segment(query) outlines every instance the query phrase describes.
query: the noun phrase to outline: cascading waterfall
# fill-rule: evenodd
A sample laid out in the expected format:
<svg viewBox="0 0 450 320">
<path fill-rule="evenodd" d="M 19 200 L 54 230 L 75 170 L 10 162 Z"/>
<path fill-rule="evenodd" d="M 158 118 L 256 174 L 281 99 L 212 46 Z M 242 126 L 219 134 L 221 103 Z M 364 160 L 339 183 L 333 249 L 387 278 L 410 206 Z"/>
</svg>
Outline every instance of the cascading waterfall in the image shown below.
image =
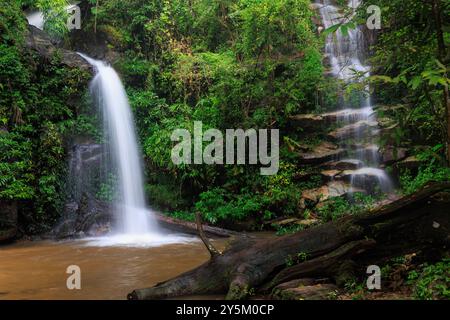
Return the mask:
<svg viewBox="0 0 450 320">
<path fill-rule="evenodd" d="M 90 85 L 91 92 L 100 108 L 103 115 L 105 136 L 112 164 L 104 167 L 112 168 L 112 173 L 117 175 L 117 199 L 114 207 L 117 219 L 117 223 L 112 235 L 105 237 L 95 238 L 87 245 L 102 246 L 120 245 L 135 246 L 156 246 L 174 243 L 181 243 L 193 241 L 192 237 L 164 233 L 159 227 L 151 210 L 147 208 L 143 188 L 143 176 L 132 113 L 130 108 L 125 90 L 117 73 L 112 67 L 103 62 L 78 53 L 96 69 L 96 74 Z"/>
<path fill-rule="evenodd" d="M 352 172 L 350 180 L 352 187 L 371 189 L 369 184 L 374 181 L 383 193 L 392 191 L 392 183 L 385 171 L 379 168 L 379 148 L 375 142 L 379 128 L 369 93 L 361 96 L 359 106 L 342 103 L 342 109 L 337 120 L 343 127 L 339 136 L 340 145 L 353 150 L 353 157 L 350 161 L 361 163 L 360 167 Z M 365 77 L 369 76 L 370 67 L 362 63 L 364 39 L 363 34 L 360 28 L 348 30 L 348 35 L 344 35 L 339 29 L 334 35 L 328 35 L 326 40 L 325 53 L 329 59 L 333 76 L 347 83 L 357 81 L 354 72 L 363 73 Z M 316 3 L 323 21 L 324 28 L 328 28 L 336 24 L 346 22 L 338 7 L 329 0 L 323 0 Z M 348 7 L 355 9 L 360 5 L 360 0 L 349 0 Z M 369 91 L 367 86 L 365 91 Z"/>
<path fill-rule="evenodd" d="M 113 68 L 101 61 L 95 60 L 84 55 L 79 54 L 96 68 L 97 73 L 91 83 L 91 91 L 101 109 L 103 114 L 105 135 L 109 141 L 108 145 L 115 170 L 118 176 L 118 189 L 116 208 L 118 220 L 117 231 L 124 234 L 146 234 L 157 231 L 157 225 L 155 220 L 146 208 L 145 198 L 143 188 L 142 171 L 133 121 L 133 118 L 124 88 L 119 77 Z"/>
</svg>

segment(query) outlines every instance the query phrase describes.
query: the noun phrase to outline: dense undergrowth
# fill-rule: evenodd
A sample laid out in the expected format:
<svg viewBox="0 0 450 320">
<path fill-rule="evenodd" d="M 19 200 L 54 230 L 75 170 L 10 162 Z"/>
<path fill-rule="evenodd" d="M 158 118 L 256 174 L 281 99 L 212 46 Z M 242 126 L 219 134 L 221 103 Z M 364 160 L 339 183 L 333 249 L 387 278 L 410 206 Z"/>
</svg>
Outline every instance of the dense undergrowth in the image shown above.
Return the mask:
<svg viewBox="0 0 450 320">
<path fill-rule="evenodd" d="M 34 233 L 43 231 L 53 224 L 60 215 L 65 198 L 66 152 L 64 139 L 76 132 L 89 132 L 90 125 L 86 117 L 77 118 L 82 109 L 81 97 L 84 95 L 87 81 L 90 76 L 77 69 L 71 69 L 60 67 L 58 54 L 50 61 L 45 61 L 35 53 L 29 52 L 24 46 L 26 23 L 19 1 L 10 1 L 6 4 L 2 1 L 0 8 L 0 157 L 0 199 L 11 200 L 20 200 L 20 218 L 26 232 Z M 69 104 L 72 99 L 77 104 Z"/>
</svg>

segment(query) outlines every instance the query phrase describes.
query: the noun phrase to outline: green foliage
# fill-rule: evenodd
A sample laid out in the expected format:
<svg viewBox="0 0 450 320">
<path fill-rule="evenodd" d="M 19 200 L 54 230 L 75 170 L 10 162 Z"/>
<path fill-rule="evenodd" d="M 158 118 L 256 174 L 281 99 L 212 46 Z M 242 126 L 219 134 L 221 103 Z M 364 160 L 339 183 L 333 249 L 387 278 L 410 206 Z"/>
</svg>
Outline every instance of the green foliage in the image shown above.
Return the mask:
<svg viewBox="0 0 450 320">
<path fill-rule="evenodd" d="M 367 290 L 365 283 L 361 282 L 360 282 L 355 278 L 354 278 L 347 280 L 344 284 L 344 288 L 346 292 L 350 293 L 352 296 L 352 300 L 359 300 L 363 299 L 365 294 Z"/>
<path fill-rule="evenodd" d="M 44 30 L 52 36 L 57 37 L 62 37 L 68 32 L 67 25 L 68 14 L 65 7 L 68 5 L 68 0 L 36 0 L 35 6 L 43 13 L 44 21 Z"/>
<path fill-rule="evenodd" d="M 167 214 L 171 217 L 176 218 L 182 220 L 193 222 L 195 221 L 195 214 L 191 212 L 183 211 L 172 211 Z"/>
<path fill-rule="evenodd" d="M 413 0 L 408 2 L 408 6 L 404 7 L 404 1 L 398 0 L 378 0 L 376 4 L 381 8 L 382 29 L 378 36 L 377 42 L 373 49 L 374 53 L 370 60 L 374 70 L 370 79 L 373 88 L 376 92 L 378 101 L 383 104 L 402 104 L 406 107 L 398 111 L 396 118 L 399 125 L 398 130 L 401 135 L 400 141 L 412 136 L 419 137 L 422 144 L 433 145 L 444 142 L 446 138 L 446 129 L 445 106 L 443 102 L 443 89 L 449 84 L 448 73 L 448 57 L 441 56 L 438 41 L 439 33 L 443 32 L 444 42 L 448 37 L 448 16 L 450 8 L 448 1 L 435 1 L 440 7 L 440 14 L 443 22 L 442 30 L 438 30 L 432 7 L 434 1 Z M 363 20 L 366 16 L 366 10 L 367 6 L 374 3 L 364 2 L 359 10 L 359 19 Z"/>
<path fill-rule="evenodd" d="M 177 187 L 169 184 L 159 183 L 155 183 L 157 184 L 146 185 L 146 192 L 148 196 L 150 203 L 157 206 L 162 209 L 167 210 L 170 212 L 174 212 L 174 210 L 179 213 L 185 217 L 191 216 L 189 213 L 184 214 L 185 212 L 180 209 L 186 208 L 186 201 L 179 192 L 176 192 Z M 176 210 L 181 210 L 177 211 Z"/>
<path fill-rule="evenodd" d="M 271 128 L 275 122 L 279 128 L 285 126 L 289 115 L 317 108 L 316 95 L 323 82 L 320 48 L 321 42 L 315 35 L 311 20 L 313 13 L 307 0 L 251 1 L 247 0 L 177 1 L 111 0 L 92 5 L 97 21 L 97 31 L 107 33 L 111 45 L 125 54 L 115 65 L 122 75 L 134 114 L 148 172 L 147 193 L 153 204 L 164 210 L 180 212 L 200 211 L 207 222 L 216 223 L 254 219 L 257 223 L 282 215 L 296 215 L 299 210 L 298 206 L 301 190 L 317 184 L 318 180 L 297 184 L 291 176 L 297 171 L 294 157 L 281 166 L 278 175 L 270 178 L 260 176 L 256 168 L 249 166 L 174 165 L 171 160 L 171 150 L 174 145 L 170 138 L 174 129 L 183 128 L 193 132 L 193 121 L 202 121 L 204 130 L 211 128 Z M 84 30 L 91 32 L 95 22 L 94 16 L 83 24 Z"/>
<path fill-rule="evenodd" d="M 353 193 L 352 199 L 348 200 L 344 198 L 340 197 L 333 198 L 322 203 L 322 205 L 317 208 L 317 211 L 320 217 L 325 221 L 334 220 L 346 214 L 357 214 L 371 208 L 377 199 L 376 197 L 371 195 L 367 195 L 363 193 Z"/>
<path fill-rule="evenodd" d="M 302 215 L 300 200 L 302 191 L 320 186 L 323 182 L 316 169 L 298 165 L 298 149 L 305 145 L 312 147 L 323 141 L 321 132 L 307 138 L 300 128 L 293 129 L 289 125 L 291 114 L 326 111 L 335 107 L 340 98 L 356 104 L 366 83 L 346 85 L 344 98 L 337 95 L 341 82 L 323 78 L 322 54 L 323 38 L 330 30 L 317 37 L 310 0 L 114 0 L 102 1 L 88 0 L 91 12 L 82 23 L 83 31 L 90 35 L 94 30 L 108 41 L 108 47 L 120 52 L 121 58 L 114 63 L 124 81 L 135 117 L 147 171 L 147 194 L 152 203 L 175 216 L 191 220 L 195 210 L 200 211 L 207 222 L 222 223 L 252 220 L 256 225 L 277 217 Z M 58 51 L 50 61 L 42 61 L 21 46 L 26 25 L 21 4 L 42 9 L 47 19 L 45 29 L 58 38 L 66 32 L 65 0 L 14 0 L 0 7 L 0 151 L 0 193 L 1 197 L 30 200 L 33 214 L 52 219 L 60 210 L 64 187 L 65 161 L 64 139 L 72 135 L 90 135 L 101 141 L 97 118 L 84 107 L 89 103 L 83 95 L 89 75 L 75 69 L 61 68 Z M 375 66 L 370 86 L 377 91 L 378 102 L 402 103 L 402 108 L 387 111 L 396 119 L 394 139 L 398 145 L 408 137 L 417 137 L 426 145 L 442 145 L 424 155 L 423 161 L 429 165 L 420 169 L 416 178 L 405 173 L 401 180 L 406 192 L 411 192 L 430 180 L 448 180 L 448 171 L 442 165 L 445 125 L 441 91 L 448 83 L 446 63 L 437 54 L 437 38 L 433 21 L 417 18 L 431 16 L 430 3 L 416 0 L 406 8 L 401 0 L 379 0 L 384 25 L 370 62 Z M 283 134 L 280 169 L 276 176 L 262 177 L 255 166 L 205 165 L 173 165 L 170 153 L 174 144 L 170 139 L 173 129 L 184 128 L 193 132 L 193 121 L 203 121 L 204 130 L 211 128 L 279 128 Z M 347 213 L 354 214 L 371 207 L 377 199 L 355 193 L 353 199 L 334 198 L 324 203 L 316 213 L 324 220 L 332 220 Z M 368 3 L 364 2 L 356 19 L 337 26 L 344 35 L 361 20 Z M 113 198 L 113 181 L 106 181 L 96 195 L 105 201 Z M 301 226 L 279 228 L 278 234 L 298 231 Z M 306 174 L 310 177 L 306 180 L 296 178 Z M 448 6 L 443 4 L 443 12 L 448 12 Z"/>
<path fill-rule="evenodd" d="M 87 80 L 90 76 L 87 72 L 61 67 L 60 62 L 60 53 L 56 52 L 52 58 L 44 61 L 38 56 L 23 47 L 23 34 L 26 28 L 25 19 L 21 7 L 21 1 L 12 0 L 6 5 L 0 6 L 0 27 L 1 31 L 0 46 L 0 191 L 0 198 L 15 200 L 28 200 L 19 203 L 25 207 L 29 231 L 38 232 L 55 221 L 61 210 L 65 195 L 66 155 L 64 140 L 70 132 L 88 130 L 88 116 L 77 118 L 81 112 L 81 102 L 76 107 L 68 102 L 73 101 L 83 101 L 81 98 L 86 89 Z M 40 3 L 47 9 L 58 4 L 62 5 L 61 1 L 50 1 Z M 38 5 L 33 0 L 27 5 Z"/>
<path fill-rule="evenodd" d="M 4 131 L 0 131 L 0 198 L 13 199 L 32 199 L 35 191 L 31 186 L 31 182 L 35 179 L 31 169 L 32 161 L 31 163 L 32 147 L 31 141 L 18 133 L 9 133 Z"/>
<path fill-rule="evenodd" d="M 443 150 L 443 146 L 440 144 L 430 148 L 423 150 L 417 155 L 417 159 L 423 163 L 419 168 L 418 172 L 415 176 L 408 170 L 404 170 L 400 176 L 400 184 L 405 194 L 410 194 L 416 191 L 422 187 L 427 183 L 432 181 L 437 182 L 446 181 L 450 181 L 450 168 L 443 166 L 443 160 L 438 151 Z"/>
<path fill-rule="evenodd" d="M 411 271 L 408 276 L 408 283 L 413 286 L 414 294 L 416 299 L 424 300 L 441 299 L 449 300 L 450 296 L 450 291 L 448 285 L 450 282 L 450 259 L 446 258 L 441 261 L 430 265 L 426 263 L 422 265 L 420 269 Z"/>
<path fill-rule="evenodd" d="M 286 266 L 288 267 L 304 262 L 308 259 L 308 254 L 305 252 L 301 252 L 293 256 L 289 254 L 285 261 Z"/>
<path fill-rule="evenodd" d="M 303 225 L 295 224 L 294 225 L 284 226 L 274 225 L 273 227 L 275 228 L 277 237 L 278 236 L 282 236 L 288 234 L 292 234 L 300 231 L 304 229 Z"/>
<path fill-rule="evenodd" d="M 215 223 L 218 221 L 228 219 L 234 221 L 238 221 L 260 212 L 262 205 L 256 198 L 249 195 L 244 195 L 230 198 L 225 190 L 219 188 L 215 188 L 200 194 L 200 199 L 195 205 L 195 209 L 199 211 L 208 222 Z"/>
<path fill-rule="evenodd" d="M 419 170 L 418 174 L 415 176 L 412 175 L 408 169 L 400 176 L 400 181 L 404 194 L 410 194 L 418 190 L 422 187 L 428 182 L 435 181 L 450 181 L 450 170 L 448 167 L 426 166 L 422 166 Z"/>
</svg>

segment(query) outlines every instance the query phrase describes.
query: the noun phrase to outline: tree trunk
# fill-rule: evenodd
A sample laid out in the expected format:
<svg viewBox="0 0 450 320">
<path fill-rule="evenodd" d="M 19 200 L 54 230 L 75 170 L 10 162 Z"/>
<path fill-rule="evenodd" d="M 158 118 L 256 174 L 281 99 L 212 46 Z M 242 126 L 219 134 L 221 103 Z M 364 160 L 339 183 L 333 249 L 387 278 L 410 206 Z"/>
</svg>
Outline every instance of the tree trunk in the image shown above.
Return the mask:
<svg viewBox="0 0 450 320">
<path fill-rule="evenodd" d="M 349 216 L 290 235 L 266 239 L 242 238 L 237 240 L 222 254 L 213 256 L 209 261 L 195 269 L 150 288 L 135 290 L 128 295 L 128 299 L 161 299 L 186 295 L 227 293 L 227 299 L 245 299 L 254 288 L 268 290 L 277 284 L 294 278 L 331 276 L 337 281 L 343 272 L 345 265 L 349 262 L 365 265 L 385 259 L 429 247 L 438 247 L 450 244 L 450 194 L 443 191 L 450 188 L 449 183 L 431 183 L 414 193 L 382 207 L 359 215 Z M 288 262 L 292 260 L 299 264 L 292 266 Z M 306 261 L 294 261 L 300 258 Z"/>
</svg>

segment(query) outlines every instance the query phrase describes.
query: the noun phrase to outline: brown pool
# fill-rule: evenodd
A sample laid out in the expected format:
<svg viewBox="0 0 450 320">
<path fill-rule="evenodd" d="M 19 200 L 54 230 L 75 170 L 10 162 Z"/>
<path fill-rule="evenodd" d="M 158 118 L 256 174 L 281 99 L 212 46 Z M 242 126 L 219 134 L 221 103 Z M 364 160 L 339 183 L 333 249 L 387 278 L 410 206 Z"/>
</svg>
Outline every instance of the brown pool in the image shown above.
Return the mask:
<svg viewBox="0 0 450 320">
<path fill-rule="evenodd" d="M 0 299 L 125 299 L 127 294 L 137 288 L 148 287 L 196 267 L 206 261 L 210 256 L 200 241 L 194 241 L 186 243 L 169 244 L 156 247 L 99 246 L 88 246 L 84 240 L 58 242 L 48 241 L 22 242 L 0 247 Z M 76 265 L 80 267 L 81 273 L 81 289 L 68 290 L 66 283 L 67 279 L 70 275 L 66 273 L 68 265 Z M 217 247 L 223 247 L 225 242 L 216 242 Z"/>
</svg>

